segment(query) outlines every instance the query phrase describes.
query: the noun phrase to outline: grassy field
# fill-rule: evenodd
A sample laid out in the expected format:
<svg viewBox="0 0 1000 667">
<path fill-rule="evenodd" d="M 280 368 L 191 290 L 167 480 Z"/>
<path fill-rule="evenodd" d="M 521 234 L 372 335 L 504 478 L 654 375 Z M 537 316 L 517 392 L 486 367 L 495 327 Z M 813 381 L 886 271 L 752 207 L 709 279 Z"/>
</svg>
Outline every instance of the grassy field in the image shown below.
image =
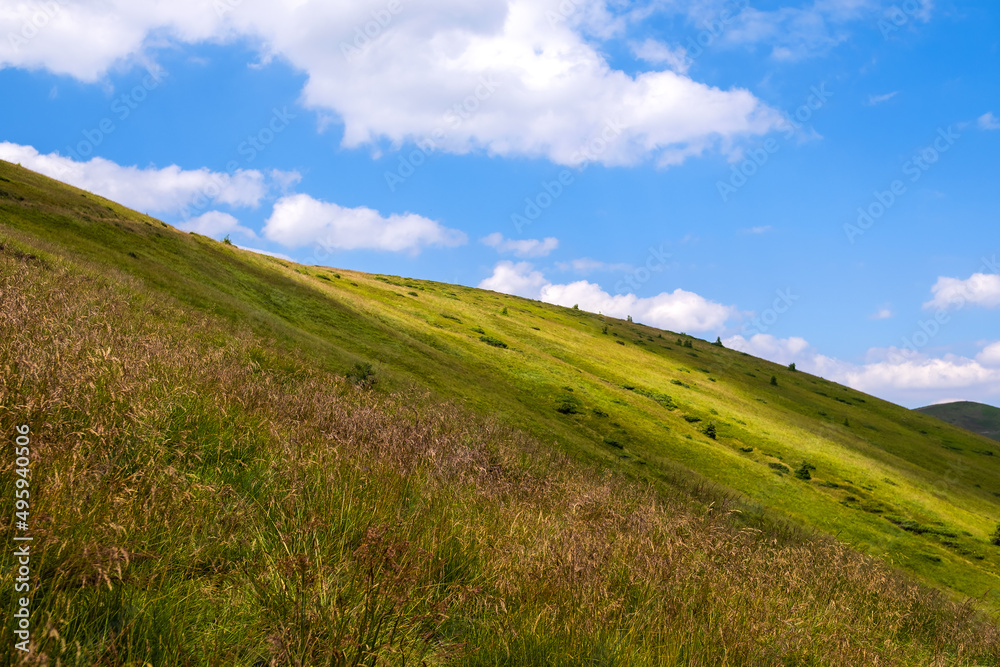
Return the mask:
<svg viewBox="0 0 1000 667">
<path fill-rule="evenodd" d="M 917 409 L 921 413 L 930 415 L 964 429 L 1000 441 L 1000 408 L 974 402 L 960 401 L 944 404 L 933 405 Z"/>
<path fill-rule="evenodd" d="M 0 161 L 0 429 L 11 442 L 20 423 L 31 427 L 32 640 L 34 650 L 23 664 L 185 665 L 444 664 L 738 665 L 999 664 L 1000 548 L 989 543 L 1000 515 L 1000 449 L 996 442 L 849 389 L 677 333 L 466 287 L 285 262 L 191 234 Z M 14 609 L 12 549 L 4 549 L 0 604 Z M 2 496 L 15 498 L 15 457 L 3 458 Z M 9 545 L 15 532 L 9 512 L 3 528 Z M 9 622 L 1 641 L 14 644 Z"/>
</svg>

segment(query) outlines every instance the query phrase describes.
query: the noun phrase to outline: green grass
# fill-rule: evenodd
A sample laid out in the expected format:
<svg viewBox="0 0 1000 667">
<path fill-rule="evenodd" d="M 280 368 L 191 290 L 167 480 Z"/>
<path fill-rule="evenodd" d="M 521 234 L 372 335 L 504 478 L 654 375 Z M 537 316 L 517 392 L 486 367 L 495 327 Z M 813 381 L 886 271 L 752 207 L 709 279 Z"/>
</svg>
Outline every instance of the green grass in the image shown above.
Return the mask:
<svg viewBox="0 0 1000 667">
<path fill-rule="evenodd" d="M 995 440 L 1000 440 L 1000 408 L 974 402 L 961 401 L 935 405 L 917 409 L 921 413 L 933 416 L 941 420 L 972 432 L 980 434 Z"/>
<path fill-rule="evenodd" d="M 997 632 L 976 615 L 1000 611 L 1000 548 L 990 544 L 1000 510 L 1000 456 L 985 455 L 993 441 L 827 381 L 676 333 L 463 286 L 295 264 L 180 231 L 91 195 L 0 161 L 1 428 L 27 422 L 37 436 L 32 485 L 39 589 L 33 602 L 37 641 L 66 664 L 393 664 L 443 664 L 862 664 L 876 654 L 887 664 L 989 664 Z M 4 550 L 1 604 L 11 607 L 12 555 Z M 4 497 L 13 498 L 12 462 L 4 459 Z M 808 460 L 809 480 L 790 473 Z"/>
</svg>

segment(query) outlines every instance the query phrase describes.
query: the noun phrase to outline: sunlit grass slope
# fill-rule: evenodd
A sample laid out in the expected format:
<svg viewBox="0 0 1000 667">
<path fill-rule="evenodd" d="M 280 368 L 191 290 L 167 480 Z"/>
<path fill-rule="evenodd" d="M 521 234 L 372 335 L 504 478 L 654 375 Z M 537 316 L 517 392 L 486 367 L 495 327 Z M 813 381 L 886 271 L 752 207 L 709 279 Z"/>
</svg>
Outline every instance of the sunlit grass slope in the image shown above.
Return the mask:
<svg viewBox="0 0 1000 667">
<path fill-rule="evenodd" d="M 69 664 L 508 664 L 739 665 L 996 664 L 998 633 L 976 611 L 1000 609 L 1000 549 L 988 542 L 1000 516 L 1000 448 L 997 443 L 849 389 L 676 333 L 466 287 L 293 264 L 191 234 L 0 161 L 0 428 L 29 422 L 36 437 L 32 505 L 39 589 L 33 599 L 36 652 Z M 0 603 L 11 609 L 13 560 L 4 552 Z M 3 497 L 13 498 L 13 460 L 3 459 Z M 358 367 L 373 364 L 374 389 Z"/>
</svg>

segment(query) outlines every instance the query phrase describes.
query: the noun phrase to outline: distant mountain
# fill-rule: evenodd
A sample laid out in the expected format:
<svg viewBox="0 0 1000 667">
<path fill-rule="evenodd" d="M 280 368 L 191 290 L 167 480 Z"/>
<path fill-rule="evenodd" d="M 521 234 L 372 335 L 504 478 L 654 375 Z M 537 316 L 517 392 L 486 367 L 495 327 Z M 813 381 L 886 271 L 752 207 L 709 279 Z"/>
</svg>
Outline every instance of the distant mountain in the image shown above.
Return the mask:
<svg viewBox="0 0 1000 667">
<path fill-rule="evenodd" d="M 965 401 L 960 401 L 918 408 L 917 411 L 933 416 L 951 424 L 996 440 L 1000 440 L 1000 408 L 980 403 Z"/>
</svg>

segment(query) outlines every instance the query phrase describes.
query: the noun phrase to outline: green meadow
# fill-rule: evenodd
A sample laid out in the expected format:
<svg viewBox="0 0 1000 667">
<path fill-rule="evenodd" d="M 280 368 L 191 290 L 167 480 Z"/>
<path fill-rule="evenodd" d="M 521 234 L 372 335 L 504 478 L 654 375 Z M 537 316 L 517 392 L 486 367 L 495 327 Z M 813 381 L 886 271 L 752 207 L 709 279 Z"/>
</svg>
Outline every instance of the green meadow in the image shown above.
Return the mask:
<svg viewBox="0 0 1000 667">
<path fill-rule="evenodd" d="M 0 430 L 11 444 L 18 424 L 31 427 L 32 653 L 11 655 L 11 664 L 118 665 L 540 665 L 1000 665 L 1000 546 L 990 543 L 1000 520 L 1000 443 L 837 384 L 677 332 L 473 288 L 289 262 L 176 229 L 93 195 L 0 160 Z M 3 549 L 2 608 L 15 608 L 13 550 Z M 14 456 L 4 456 L 1 494 L 12 505 L 16 481 Z M 8 616 L 1 653 L 15 642 Z M 3 527 L 8 546 L 15 531 L 9 511 Z"/>
</svg>

